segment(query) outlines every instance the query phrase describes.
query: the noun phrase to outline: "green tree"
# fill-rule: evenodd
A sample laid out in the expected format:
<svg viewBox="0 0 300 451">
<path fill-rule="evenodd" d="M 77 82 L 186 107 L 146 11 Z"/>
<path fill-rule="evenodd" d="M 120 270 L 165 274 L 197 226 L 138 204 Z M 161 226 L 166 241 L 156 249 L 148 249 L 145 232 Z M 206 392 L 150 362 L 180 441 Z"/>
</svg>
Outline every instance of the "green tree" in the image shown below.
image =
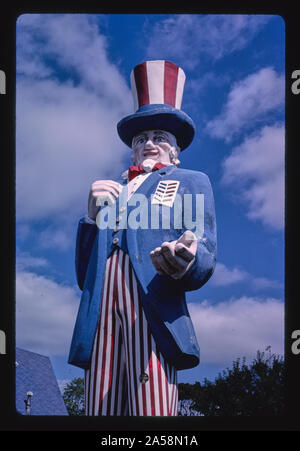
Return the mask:
<svg viewBox="0 0 300 451">
<path fill-rule="evenodd" d="M 69 414 L 70 415 L 84 416 L 84 379 L 79 377 L 74 379 L 66 385 L 63 391 L 63 399 Z"/>
<path fill-rule="evenodd" d="M 191 416 L 196 410 L 200 415 L 211 416 L 235 416 L 239 415 L 248 416 L 262 415 L 265 416 L 282 414 L 284 409 L 284 383 L 285 375 L 284 362 L 282 357 L 271 353 L 270 347 L 266 348 L 267 353 L 258 351 L 256 357 L 250 365 L 246 365 L 246 359 L 237 359 L 232 363 L 232 368 L 228 368 L 218 375 L 214 382 L 204 379 L 203 385 L 198 382 L 194 384 L 179 384 L 179 400 L 191 400 L 189 407 L 192 411 Z M 189 415 L 186 408 L 178 415 Z"/>
</svg>

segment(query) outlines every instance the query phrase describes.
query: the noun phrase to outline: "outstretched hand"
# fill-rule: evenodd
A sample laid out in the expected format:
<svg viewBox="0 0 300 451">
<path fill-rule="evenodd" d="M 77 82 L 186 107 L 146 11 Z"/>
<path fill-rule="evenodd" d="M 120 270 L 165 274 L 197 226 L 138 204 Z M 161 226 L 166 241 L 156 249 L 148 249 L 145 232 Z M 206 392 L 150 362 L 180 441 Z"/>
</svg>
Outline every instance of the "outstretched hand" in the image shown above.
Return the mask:
<svg viewBox="0 0 300 451">
<path fill-rule="evenodd" d="M 150 256 L 154 267 L 159 275 L 169 275 L 175 279 L 179 279 L 183 277 L 195 260 L 195 256 L 197 249 L 197 239 L 193 232 L 188 230 L 183 233 L 179 239 L 169 242 L 165 242 L 159 247 L 150 252 Z"/>
</svg>

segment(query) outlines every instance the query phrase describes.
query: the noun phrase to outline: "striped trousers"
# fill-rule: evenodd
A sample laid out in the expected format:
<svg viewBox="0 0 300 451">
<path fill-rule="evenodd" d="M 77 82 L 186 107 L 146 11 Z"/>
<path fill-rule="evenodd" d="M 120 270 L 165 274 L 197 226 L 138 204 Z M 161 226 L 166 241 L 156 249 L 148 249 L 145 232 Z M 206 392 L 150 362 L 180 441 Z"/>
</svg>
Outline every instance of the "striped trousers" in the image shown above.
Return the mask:
<svg viewBox="0 0 300 451">
<path fill-rule="evenodd" d="M 178 392 L 177 387 L 177 373 L 176 368 L 168 363 L 160 352 L 153 338 L 142 308 L 136 280 L 128 255 L 118 247 L 107 260 L 100 315 L 94 342 L 90 368 L 85 371 L 85 415 L 173 416 L 177 415 Z"/>
</svg>

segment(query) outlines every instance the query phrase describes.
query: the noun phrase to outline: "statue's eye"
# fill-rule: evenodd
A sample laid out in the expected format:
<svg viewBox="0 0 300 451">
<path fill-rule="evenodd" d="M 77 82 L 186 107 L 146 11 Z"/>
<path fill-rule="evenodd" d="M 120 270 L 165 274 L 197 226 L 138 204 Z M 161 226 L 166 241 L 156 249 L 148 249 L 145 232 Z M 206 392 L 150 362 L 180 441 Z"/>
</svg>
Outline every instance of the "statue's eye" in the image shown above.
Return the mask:
<svg viewBox="0 0 300 451">
<path fill-rule="evenodd" d="M 136 138 L 135 144 L 141 144 L 145 142 L 145 137 L 141 137 L 137 139 Z"/>
<path fill-rule="evenodd" d="M 155 137 L 155 141 L 160 142 L 164 142 L 168 141 L 166 139 L 163 135 L 159 135 Z"/>
</svg>

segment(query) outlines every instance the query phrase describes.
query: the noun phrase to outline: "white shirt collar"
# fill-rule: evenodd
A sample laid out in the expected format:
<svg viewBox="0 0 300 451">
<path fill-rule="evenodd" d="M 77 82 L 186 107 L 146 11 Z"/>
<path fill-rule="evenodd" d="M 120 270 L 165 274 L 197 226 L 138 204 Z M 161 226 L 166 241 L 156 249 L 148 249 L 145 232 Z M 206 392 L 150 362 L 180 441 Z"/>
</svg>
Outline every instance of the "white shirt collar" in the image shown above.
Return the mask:
<svg viewBox="0 0 300 451">
<path fill-rule="evenodd" d="M 157 162 L 156 160 L 151 159 L 147 159 L 143 161 L 142 166 L 146 173 L 147 173 L 151 172 L 153 167 Z M 124 179 L 128 179 L 128 170 L 127 170 L 123 172 L 121 176 L 123 180 Z M 173 163 L 169 163 L 165 166 L 173 165 Z"/>
</svg>

